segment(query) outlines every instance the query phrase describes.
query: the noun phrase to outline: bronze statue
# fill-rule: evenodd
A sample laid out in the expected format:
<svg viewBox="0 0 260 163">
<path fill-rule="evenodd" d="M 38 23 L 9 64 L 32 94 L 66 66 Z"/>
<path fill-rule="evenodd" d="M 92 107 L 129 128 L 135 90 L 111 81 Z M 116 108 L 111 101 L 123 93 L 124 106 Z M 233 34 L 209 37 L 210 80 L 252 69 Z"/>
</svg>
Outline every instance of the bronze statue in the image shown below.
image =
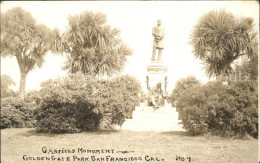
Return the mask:
<svg viewBox="0 0 260 163">
<path fill-rule="evenodd" d="M 165 97 L 166 97 L 163 91 L 162 92 L 161 83 L 157 83 L 157 85 L 150 91 L 149 100 L 150 105 L 155 106 L 153 107 L 158 108 L 164 106 Z"/>
<path fill-rule="evenodd" d="M 158 60 L 161 60 L 162 51 L 164 48 L 164 38 L 165 32 L 164 34 L 164 29 L 161 25 L 161 20 L 158 20 L 157 22 L 157 26 L 153 27 L 152 34 L 154 36 L 153 51 L 152 56 L 152 60 L 155 60 L 156 49 L 158 49 Z"/>
</svg>

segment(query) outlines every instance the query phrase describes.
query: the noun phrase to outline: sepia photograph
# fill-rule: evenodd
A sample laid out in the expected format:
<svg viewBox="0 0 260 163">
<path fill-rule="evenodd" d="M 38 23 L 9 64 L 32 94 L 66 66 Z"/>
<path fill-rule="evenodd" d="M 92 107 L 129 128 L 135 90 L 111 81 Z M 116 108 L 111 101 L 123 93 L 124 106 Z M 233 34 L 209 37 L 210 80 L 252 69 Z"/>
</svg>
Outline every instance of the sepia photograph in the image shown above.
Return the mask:
<svg viewBox="0 0 260 163">
<path fill-rule="evenodd" d="M 260 163 L 260 155 L 258 139 L 259 127 L 258 77 L 259 33 L 259 1 L 90 1 L 68 1 L 1 1 L 1 61 L 1 105 L 0 124 L 1 142 L 0 163 L 39 163 L 43 162 L 78 163 L 84 162 L 93 163 L 235 163 Z"/>
</svg>

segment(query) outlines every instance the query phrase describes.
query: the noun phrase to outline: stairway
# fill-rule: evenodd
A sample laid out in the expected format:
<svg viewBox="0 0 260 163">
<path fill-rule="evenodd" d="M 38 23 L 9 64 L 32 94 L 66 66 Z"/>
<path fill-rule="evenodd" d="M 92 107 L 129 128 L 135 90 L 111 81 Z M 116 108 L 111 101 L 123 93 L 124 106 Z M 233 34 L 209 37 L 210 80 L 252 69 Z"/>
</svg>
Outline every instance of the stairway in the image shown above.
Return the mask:
<svg viewBox="0 0 260 163">
<path fill-rule="evenodd" d="M 183 125 L 179 124 L 180 120 L 178 120 L 178 112 L 176 112 L 176 108 L 173 108 L 170 103 L 166 103 L 164 107 L 161 107 L 157 109 L 153 109 L 155 108 L 149 106 L 145 106 L 142 102 L 141 105 L 135 108 L 135 109 L 132 114 L 132 119 L 126 119 L 126 120 L 121 127 L 121 130 L 140 131 L 185 131 L 182 127 L 182 126 Z"/>
</svg>

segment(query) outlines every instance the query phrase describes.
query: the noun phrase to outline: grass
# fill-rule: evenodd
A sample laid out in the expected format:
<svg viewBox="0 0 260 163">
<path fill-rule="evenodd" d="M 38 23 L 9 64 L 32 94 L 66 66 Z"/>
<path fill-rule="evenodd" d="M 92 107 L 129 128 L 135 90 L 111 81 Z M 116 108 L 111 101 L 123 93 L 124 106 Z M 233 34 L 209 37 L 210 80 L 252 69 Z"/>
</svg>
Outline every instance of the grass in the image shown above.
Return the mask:
<svg viewBox="0 0 260 163">
<path fill-rule="evenodd" d="M 35 157 L 48 157 L 53 156 L 57 158 L 65 157 L 71 157 L 71 162 L 107 162 L 105 161 L 92 161 L 90 157 L 88 161 L 73 161 L 73 155 L 79 158 L 81 157 L 85 158 L 93 156 L 106 159 L 106 155 L 116 158 L 117 157 L 122 158 L 137 157 L 141 157 L 142 161 L 114 161 L 117 162 L 162 162 L 166 163 L 183 162 L 190 162 L 186 157 L 191 157 L 191 162 L 198 163 L 251 163 L 257 163 L 258 139 L 250 139 L 246 140 L 216 137 L 211 136 L 211 137 L 198 136 L 194 137 L 189 136 L 184 132 L 132 132 L 128 131 L 102 132 L 86 132 L 74 134 L 40 134 L 35 132 L 35 129 L 23 129 L 5 129 L 1 130 L 1 163 L 19 163 L 26 162 L 30 163 L 49 162 L 70 162 L 68 161 L 36 161 L 32 160 L 26 161 L 23 160 L 23 155 Z M 97 150 L 105 149 L 106 150 L 113 149 L 115 153 L 109 154 L 103 153 L 99 154 L 87 153 L 78 153 L 78 148 Z M 75 153 L 47 154 L 42 152 L 43 147 L 53 150 L 55 149 L 62 150 L 75 149 Z M 185 161 L 175 160 L 177 156 L 184 157 Z M 127 150 L 131 153 L 124 154 L 117 151 L 124 151 Z M 152 161 L 150 157 L 156 158 L 162 161 Z M 145 161 L 145 156 L 149 156 L 150 161 Z"/>
</svg>

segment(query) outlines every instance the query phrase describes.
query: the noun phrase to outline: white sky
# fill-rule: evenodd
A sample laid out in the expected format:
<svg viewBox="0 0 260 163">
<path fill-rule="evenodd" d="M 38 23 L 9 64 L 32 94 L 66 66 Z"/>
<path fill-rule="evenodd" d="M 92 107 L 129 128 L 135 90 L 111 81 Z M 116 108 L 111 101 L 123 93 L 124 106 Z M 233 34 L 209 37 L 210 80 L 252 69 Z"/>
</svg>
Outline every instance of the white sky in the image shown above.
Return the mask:
<svg viewBox="0 0 260 163">
<path fill-rule="evenodd" d="M 201 16 L 211 10 L 224 8 L 236 16 L 248 16 L 254 18 L 256 26 L 255 28 L 259 31 L 259 4 L 252 1 L 216 1 L 212 2 L 202 1 L 136 1 L 105 1 L 101 2 L 95 1 L 41 1 L 37 2 L 29 1 L 7 1 L 1 3 L 1 13 L 5 12 L 11 8 L 19 6 L 31 13 L 38 23 L 44 24 L 51 28 L 57 27 L 62 31 L 67 25 L 67 16 L 81 13 L 85 11 L 101 12 L 107 15 L 107 24 L 108 24 L 121 30 L 121 36 L 123 40 L 133 51 L 133 55 L 129 59 L 123 74 L 128 74 L 134 76 L 139 79 L 143 86 L 145 85 L 146 65 L 149 64 L 152 52 L 153 37 L 152 36 L 152 27 L 156 25 L 156 20 L 160 18 L 166 31 L 165 44 L 165 48 L 163 52 L 163 57 L 164 61 L 168 66 L 168 78 L 169 86 L 168 90 L 170 93 L 177 80 L 192 75 L 205 83 L 209 80 L 204 71 L 201 62 L 193 57 L 191 45 L 188 44 L 191 32 L 193 27 Z M 60 70 L 67 57 L 64 56 L 48 54 L 42 67 L 34 70 L 28 74 L 26 84 L 26 90 L 40 89 L 40 83 L 48 79 L 65 75 L 67 72 Z M 16 83 L 15 90 L 18 90 L 20 77 L 18 65 L 15 58 L 1 58 L 1 74 L 8 74 Z"/>
</svg>

